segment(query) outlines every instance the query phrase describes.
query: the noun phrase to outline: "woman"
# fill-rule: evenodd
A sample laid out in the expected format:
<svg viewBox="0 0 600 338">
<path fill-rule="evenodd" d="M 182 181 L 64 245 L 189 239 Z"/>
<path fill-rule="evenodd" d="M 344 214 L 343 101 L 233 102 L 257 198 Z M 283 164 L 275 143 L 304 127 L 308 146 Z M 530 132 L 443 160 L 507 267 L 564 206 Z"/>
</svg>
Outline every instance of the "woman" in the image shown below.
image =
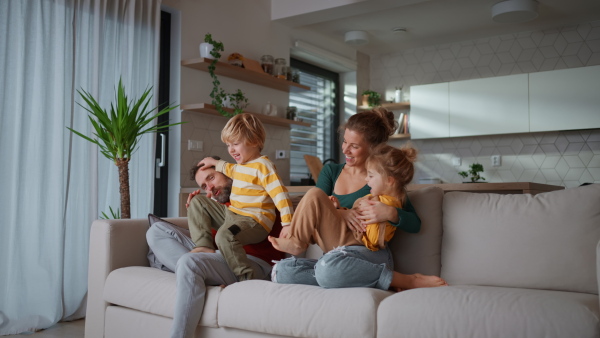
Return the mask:
<svg viewBox="0 0 600 338">
<path fill-rule="evenodd" d="M 448 285 L 444 280 L 436 276 L 427 276 L 419 274 L 407 275 L 393 271 L 393 264 L 391 252 L 387 247 L 383 250 L 371 251 L 355 238 L 353 231 L 364 232 L 367 224 L 387 221 L 398 228 L 414 234 L 420 230 L 420 220 L 408 198 L 402 209 L 386 205 L 378 201 L 365 201 L 355 210 L 351 209 L 357 199 L 370 193 L 370 188 L 365 183 L 367 158 L 374 147 L 387 141 L 397 128 L 394 114 L 384 109 L 380 108 L 353 115 L 341 129 L 343 136 L 342 149 L 346 160 L 346 164 L 328 164 L 322 168 L 316 188 L 309 190 L 296 209 L 291 225 L 283 229 L 280 239 L 270 237 L 269 239 L 277 249 L 296 255 L 304 251 L 306 247 L 289 248 L 290 239 L 301 238 L 301 242 L 316 243 L 325 253 L 319 260 L 305 259 L 292 257 L 279 262 L 273 267 L 272 280 L 279 283 L 318 285 L 327 288 L 354 287 L 371 287 L 387 290 L 391 288 L 398 290 Z M 335 196 L 342 208 L 336 209 L 329 196 Z"/>
</svg>

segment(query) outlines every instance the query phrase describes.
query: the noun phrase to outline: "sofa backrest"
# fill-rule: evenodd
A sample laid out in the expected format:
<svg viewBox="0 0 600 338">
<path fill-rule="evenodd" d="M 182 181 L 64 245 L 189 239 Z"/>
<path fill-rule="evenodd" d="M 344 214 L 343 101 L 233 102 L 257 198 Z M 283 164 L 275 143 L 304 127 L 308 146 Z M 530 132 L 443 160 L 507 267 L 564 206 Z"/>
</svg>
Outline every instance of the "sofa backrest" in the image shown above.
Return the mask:
<svg viewBox="0 0 600 338">
<path fill-rule="evenodd" d="M 421 229 L 419 233 L 413 234 L 402 231 L 396 231 L 394 236 L 389 243 L 394 259 L 395 270 L 404 274 L 420 273 L 430 275 L 440 275 L 442 230 L 442 204 L 444 197 L 444 193 L 442 189 L 438 187 L 429 187 L 414 191 L 408 192 L 408 197 L 421 220 Z"/>
<path fill-rule="evenodd" d="M 575 188 L 532 195 L 509 195 L 450 192 L 445 194 L 443 203 L 442 276 L 450 285 L 468 284 L 558 290 L 598 294 L 596 271 L 596 247 L 600 238 L 600 183 Z"/>
</svg>

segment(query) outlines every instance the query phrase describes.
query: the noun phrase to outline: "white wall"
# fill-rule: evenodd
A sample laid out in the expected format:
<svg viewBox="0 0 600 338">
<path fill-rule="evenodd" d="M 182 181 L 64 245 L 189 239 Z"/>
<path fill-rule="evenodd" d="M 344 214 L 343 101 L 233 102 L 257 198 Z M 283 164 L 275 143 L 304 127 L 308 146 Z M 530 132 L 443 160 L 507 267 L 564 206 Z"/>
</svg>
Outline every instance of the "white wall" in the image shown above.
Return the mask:
<svg viewBox="0 0 600 338">
<path fill-rule="evenodd" d="M 600 64 L 600 21 L 541 31 L 527 32 L 450 44 L 432 46 L 372 57 L 370 61 L 371 78 L 370 83 L 372 89 L 384 93 L 390 93 L 396 86 L 405 85 L 405 99 L 409 98 L 410 86 L 415 85 L 545 71 L 566 68 L 591 66 Z M 414 182 L 418 182 L 418 178 L 431 177 L 441 178 L 444 182 L 457 183 L 463 180 L 456 172 L 467 169 L 468 165 L 475 162 L 483 164 L 485 171 L 483 176 L 490 182 L 527 182 L 545 183 L 573 187 L 586 182 L 600 183 L 600 129 L 578 131 L 516 134 L 499 136 L 468 137 L 413 141 L 414 145 L 421 151 Z M 489 156 L 499 154 L 503 156 L 502 167 L 491 168 Z M 452 167 L 452 157 L 462 157 L 462 167 Z M 401 145 L 401 141 L 391 141 L 395 145 Z"/>
<path fill-rule="evenodd" d="M 179 78 L 180 93 L 174 96 L 178 104 L 211 103 L 209 95 L 212 89 L 212 81 L 208 73 L 193 69 L 179 66 L 181 60 L 199 58 L 199 45 L 204 39 L 205 33 L 211 33 L 214 40 L 221 41 L 225 48 L 222 60 L 235 51 L 250 59 L 259 60 L 262 55 L 267 54 L 286 59 L 289 65 L 290 48 L 296 39 L 302 39 L 318 46 L 348 51 L 342 42 L 328 41 L 322 37 L 300 30 L 293 33 L 285 26 L 271 21 L 271 0 L 252 0 L 238 1 L 232 0 L 210 1 L 186 0 L 163 0 L 163 6 L 169 8 L 171 12 L 178 12 L 181 24 L 181 32 L 179 56 L 172 61 L 176 63 L 174 78 Z M 220 132 L 226 122 L 225 118 L 197 113 L 181 112 L 182 121 L 189 121 L 174 132 L 172 139 L 176 140 L 175 134 L 180 132 L 180 142 L 171 142 L 170 173 L 169 210 L 169 216 L 176 216 L 178 212 L 178 195 L 181 188 L 195 187 L 195 183 L 188 178 L 189 167 L 206 156 L 217 155 L 227 160 L 232 161 L 220 139 Z M 289 98 L 288 93 L 221 76 L 218 76 L 222 87 L 228 92 L 232 92 L 239 88 L 244 92 L 250 103 L 246 110 L 254 112 L 261 112 L 264 105 L 269 102 L 278 106 L 279 117 L 284 117 Z M 268 135 L 263 154 L 273 159 L 281 176 L 289 182 L 289 160 L 274 160 L 276 149 L 289 150 L 289 128 L 265 125 Z M 187 151 L 187 139 L 202 140 L 205 148 L 200 152 Z"/>
</svg>

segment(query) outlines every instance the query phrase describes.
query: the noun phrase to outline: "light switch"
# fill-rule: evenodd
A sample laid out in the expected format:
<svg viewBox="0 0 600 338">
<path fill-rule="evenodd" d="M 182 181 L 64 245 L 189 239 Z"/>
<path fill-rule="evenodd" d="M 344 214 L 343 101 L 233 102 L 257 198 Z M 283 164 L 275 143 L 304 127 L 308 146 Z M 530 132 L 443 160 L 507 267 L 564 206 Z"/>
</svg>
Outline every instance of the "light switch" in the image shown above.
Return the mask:
<svg viewBox="0 0 600 338">
<path fill-rule="evenodd" d="M 188 150 L 191 151 L 202 151 L 203 149 L 203 141 L 197 140 L 188 140 Z"/>
</svg>

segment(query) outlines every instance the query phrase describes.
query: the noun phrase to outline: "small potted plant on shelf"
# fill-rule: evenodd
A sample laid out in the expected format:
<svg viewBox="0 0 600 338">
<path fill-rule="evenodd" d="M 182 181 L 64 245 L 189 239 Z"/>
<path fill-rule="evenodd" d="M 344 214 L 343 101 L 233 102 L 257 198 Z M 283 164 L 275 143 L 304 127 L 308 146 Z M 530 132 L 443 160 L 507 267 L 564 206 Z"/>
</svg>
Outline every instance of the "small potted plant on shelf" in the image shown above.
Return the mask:
<svg viewBox="0 0 600 338">
<path fill-rule="evenodd" d="M 365 90 L 362 94 L 363 98 L 362 103 L 363 101 L 363 105 L 366 105 L 370 107 L 374 107 L 380 105 L 381 99 L 381 94 L 377 92 L 370 90 Z"/>
<path fill-rule="evenodd" d="M 216 64 L 221 56 L 221 52 L 224 51 L 224 46 L 222 42 L 214 40 L 211 34 L 207 33 L 204 40 L 207 43 L 211 44 L 213 47 L 210 53 L 213 58 L 208 68 L 212 80 L 213 88 L 210 94 L 212 101 L 211 103 L 215 106 L 215 108 L 222 116 L 229 117 L 242 113 L 244 108 L 248 105 L 248 100 L 240 89 L 231 94 L 225 92 L 223 88 L 220 87 L 220 82 L 215 74 Z M 233 109 L 233 113 L 224 109 L 226 100 L 230 102 L 229 103 Z"/>
<path fill-rule="evenodd" d="M 461 171 L 457 173 L 464 178 L 467 178 L 470 174 L 471 183 L 474 183 L 480 180 L 486 181 L 485 180 L 485 178 L 479 175 L 484 171 L 483 165 L 478 163 L 474 163 L 469 166 L 470 170 L 468 172 L 466 171 Z"/>
</svg>

